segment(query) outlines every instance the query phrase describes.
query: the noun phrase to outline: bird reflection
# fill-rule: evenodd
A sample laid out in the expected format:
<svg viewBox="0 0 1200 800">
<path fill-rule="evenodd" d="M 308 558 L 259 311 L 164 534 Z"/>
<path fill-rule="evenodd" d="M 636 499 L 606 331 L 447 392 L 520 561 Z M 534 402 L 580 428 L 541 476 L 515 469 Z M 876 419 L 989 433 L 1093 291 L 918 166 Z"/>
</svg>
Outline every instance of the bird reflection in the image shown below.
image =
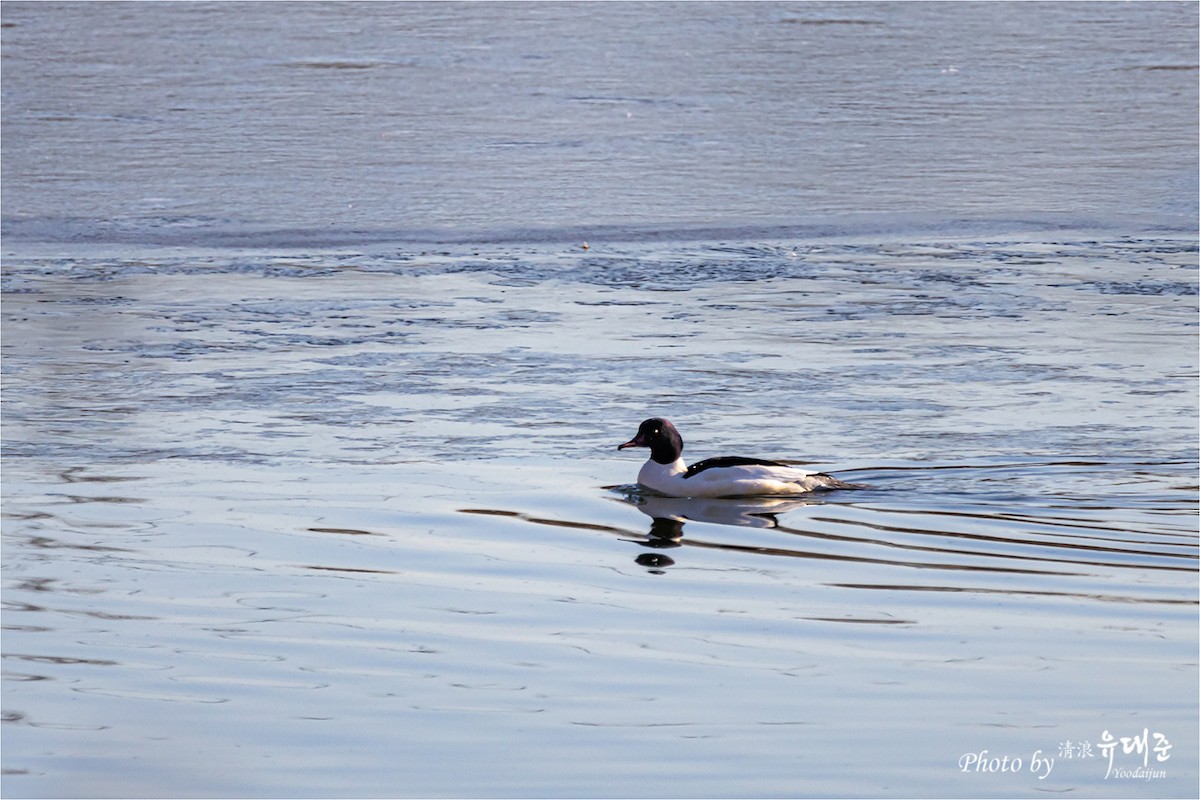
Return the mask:
<svg viewBox="0 0 1200 800">
<path fill-rule="evenodd" d="M 632 495 L 627 495 L 625 499 L 645 514 L 655 520 L 692 521 L 746 527 L 769 528 L 778 527 L 777 515 L 814 504 L 815 500 L 780 497 L 728 498 L 678 498 L 650 495 Z"/>
<path fill-rule="evenodd" d="M 825 502 L 814 498 L 760 497 L 726 498 L 676 498 L 647 494 L 635 486 L 606 486 L 618 496 L 612 499 L 632 505 L 651 518 L 650 530 L 643 535 L 625 528 L 596 523 L 542 517 L 518 511 L 480 508 L 461 508 L 461 513 L 518 519 L 541 525 L 612 533 L 645 549 L 634 560 L 652 573 L 661 574 L 676 562 L 665 552 L 686 545 L 704 548 L 790 557 L 849 558 L 796 549 L 756 544 L 712 541 L 693 538 L 684 541 L 684 527 L 687 522 L 699 522 L 730 526 L 777 529 L 781 532 L 827 539 L 824 534 L 781 525 L 776 515 Z"/>
<path fill-rule="evenodd" d="M 692 521 L 735 526 L 761 528 L 772 528 L 780 526 L 776 515 L 813 504 L 813 500 L 773 497 L 747 498 L 679 498 L 629 493 L 622 498 L 652 519 L 646 540 L 632 540 L 642 546 L 654 551 L 639 554 L 634 561 L 658 574 L 676 562 L 660 551 L 681 546 L 685 522 Z"/>
</svg>

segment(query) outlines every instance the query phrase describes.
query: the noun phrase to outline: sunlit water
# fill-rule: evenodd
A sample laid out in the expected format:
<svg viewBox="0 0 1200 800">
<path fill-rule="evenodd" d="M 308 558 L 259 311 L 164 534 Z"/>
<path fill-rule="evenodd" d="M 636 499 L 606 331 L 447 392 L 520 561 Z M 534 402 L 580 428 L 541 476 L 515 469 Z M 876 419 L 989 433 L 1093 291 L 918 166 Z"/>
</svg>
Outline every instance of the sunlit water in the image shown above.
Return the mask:
<svg viewBox="0 0 1200 800">
<path fill-rule="evenodd" d="M 405 250 L 352 254 L 10 260 L 5 310 L 7 766 L 14 791 L 40 794 L 503 795 L 1014 794 L 1042 787 L 1118 796 L 1142 791 L 1147 783 L 1106 779 L 1107 759 L 1062 759 L 1063 744 L 1152 729 L 1175 747 L 1152 791 L 1182 794 L 1194 779 L 1196 573 L 1192 244 L 1181 238 L 1095 242 L 928 242 L 493 248 L 489 255 Z M 696 456 L 733 451 L 804 460 L 869 487 L 778 504 L 641 497 L 630 484 L 642 458 L 614 451 L 650 413 L 671 413 Z M 959 772 L 961 754 L 983 750 L 1026 760 L 1018 775 Z M 1028 769 L 1035 751 L 1059 759 L 1044 782 Z"/>
<path fill-rule="evenodd" d="M 446 6 L 292 6 L 283 49 L 243 52 L 268 6 L 177 5 L 5 7 L 4 478 L 4 796 L 914 796 L 1194 797 L 1197 781 L 1197 255 L 1191 191 L 1195 97 L 1190 5 L 1136 3 L 1155 35 L 1105 6 L 1032 5 L 1034 39 L 1005 39 L 1020 22 L 988 3 L 942 16 L 884 6 L 707 5 L 696 17 L 624 3 L 589 7 L 623 33 L 638 21 L 659 42 L 675 20 L 713 52 L 710 77 L 742 74 L 745 85 L 640 93 L 637 70 L 600 53 L 665 57 L 553 4 L 520 7 L 516 18 L 445 14 Z M 874 161 L 882 195 L 827 170 L 802 192 L 771 177 L 782 134 L 721 113 L 705 137 L 620 136 L 568 115 L 556 131 L 528 129 L 550 112 L 709 115 L 720 96 L 787 111 L 754 76 L 843 102 L 802 146 L 829 159 L 864 120 L 857 170 Z M 633 483 L 644 452 L 614 450 L 653 414 L 677 423 L 691 459 L 730 453 L 793 460 L 832 472 L 862 488 L 780 500 L 672 500 L 641 493 Z M 355 93 L 409 87 L 412 112 L 309 162 L 309 129 L 244 115 L 240 100 L 186 70 L 245 66 L 243 89 L 338 118 Z M 1052 73 L 1111 99 L 1158 97 L 1160 114 L 1103 129 L 1085 152 L 1052 138 L 1036 149 L 986 126 L 1003 100 L 1025 109 L 1022 125 L 1072 138 L 1041 109 L 1038 77 Z M 1035 59 L 1021 80 L 991 72 L 946 110 L 976 121 L 960 137 L 926 141 L 897 114 L 915 100 L 880 87 L 893 78 L 912 91 L 998 64 L 981 55 L 1048 47 L 1057 73 Z M 468 125 L 436 104 L 437 88 L 396 77 L 408 69 L 475 91 L 495 68 L 542 81 L 507 117 Z M 948 35 L 969 21 L 991 32 L 916 76 L 884 78 L 928 24 Z M 103 77 L 144 75 L 146 97 L 166 91 L 196 128 L 163 126 L 155 111 L 109 114 Z M 826 72 L 789 84 L 800 40 L 826 54 L 886 48 L 836 91 Z M 107 35 L 159 26 L 175 72 L 148 71 L 154 48 L 109 51 Z M 601 163 L 627 179 L 668 153 L 682 154 L 667 183 L 619 183 L 606 168 L 554 178 L 554 153 L 576 169 Z M 349 184 L 380 201 L 361 218 L 316 222 Z M 414 128 L 406 163 L 372 148 L 400 121 Z M 954 140 L 953 158 L 907 172 L 912 149 Z M 274 171 L 238 170 L 258 147 L 280 147 Z M 239 150 L 230 118 L 275 131 Z M 1004 163 L 975 194 L 959 169 Z M 368 152 L 414 182 L 373 181 Z M 1067 92 L 1081 114 L 1109 115 L 1094 93 Z M 724 218 L 707 190 L 744 182 Z M 931 194 L 971 215 L 937 214 L 909 200 Z M 1117 27 L 1111 50 L 1086 49 L 1087 31 Z M 586 64 L 623 64 L 587 92 Z M 560 191 L 574 179 L 604 176 L 587 194 Z M 403 29 L 410 49 L 379 50 Z M 536 12 L 548 35 L 522 34 Z"/>
</svg>

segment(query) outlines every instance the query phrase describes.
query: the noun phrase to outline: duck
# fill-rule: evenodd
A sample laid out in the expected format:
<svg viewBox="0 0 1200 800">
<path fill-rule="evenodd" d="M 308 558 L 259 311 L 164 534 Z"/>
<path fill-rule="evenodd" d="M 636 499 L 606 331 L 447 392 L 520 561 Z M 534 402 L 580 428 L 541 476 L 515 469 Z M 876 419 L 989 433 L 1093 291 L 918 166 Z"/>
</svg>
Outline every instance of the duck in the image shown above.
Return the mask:
<svg viewBox="0 0 1200 800">
<path fill-rule="evenodd" d="M 650 448 L 650 456 L 638 473 L 638 484 L 655 493 L 669 497 L 688 498 L 744 497 L 775 495 L 799 495 L 817 491 L 854 487 L 825 473 L 806 471 L 783 462 L 737 456 L 709 458 L 688 466 L 682 458 L 683 440 L 673 424 L 664 418 L 650 418 L 641 423 L 634 438 L 617 446 L 618 450 L 637 447 Z"/>
</svg>

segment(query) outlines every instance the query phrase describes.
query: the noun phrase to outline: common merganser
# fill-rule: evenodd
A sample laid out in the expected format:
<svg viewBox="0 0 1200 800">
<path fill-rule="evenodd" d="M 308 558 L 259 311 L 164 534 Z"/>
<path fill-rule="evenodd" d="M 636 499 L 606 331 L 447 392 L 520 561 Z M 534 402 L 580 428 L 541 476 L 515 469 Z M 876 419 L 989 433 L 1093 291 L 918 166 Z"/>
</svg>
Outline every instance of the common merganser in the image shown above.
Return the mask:
<svg viewBox="0 0 1200 800">
<path fill-rule="evenodd" d="M 638 473 L 639 484 L 660 494 L 672 497 L 736 497 L 770 495 L 795 495 L 820 490 L 847 488 L 853 486 L 826 474 L 810 472 L 776 461 L 734 456 L 705 459 L 688 467 L 682 459 L 683 441 L 673 424 L 661 417 L 644 420 L 633 439 L 618 446 L 618 450 L 634 447 L 650 447 L 650 456 Z"/>
</svg>

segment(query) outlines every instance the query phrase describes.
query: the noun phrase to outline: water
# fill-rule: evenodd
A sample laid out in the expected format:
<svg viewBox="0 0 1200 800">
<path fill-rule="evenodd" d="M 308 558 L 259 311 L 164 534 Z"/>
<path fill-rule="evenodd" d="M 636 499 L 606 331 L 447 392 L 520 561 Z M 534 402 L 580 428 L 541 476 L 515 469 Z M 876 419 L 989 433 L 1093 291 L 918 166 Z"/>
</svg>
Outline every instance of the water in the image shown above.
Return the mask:
<svg viewBox="0 0 1200 800">
<path fill-rule="evenodd" d="M 1197 783 L 1196 7 L 1188 4 L 888 5 L 396 5 L 4 4 L 4 795 L 9 796 L 1017 796 L 1194 797 Z M 680 426 L 691 459 L 730 452 L 802 461 L 867 487 L 797 501 L 693 501 L 647 497 L 631 485 L 642 458 L 616 449 L 645 417 L 662 414 Z"/>
<path fill-rule="evenodd" d="M 433 231 L 494 237 L 520 230 L 584 233 L 606 226 L 798 225 L 826 215 L 926 213 L 941 221 L 948 216 L 1167 214 L 1194 218 L 1197 192 L 1195 8 L 1189 3 L 1104 4 L 1042 3 L 1015 13 L 1006 4 L 603 4 L 296 4 L 280 9 L 183 2 L 148 10 L 102 4 L 81 8 L 5 3 L 3 164 L 7 231 L 59 238 L 193 243 L 242 242 L 249 233 L 288 233 L 266 239 L 348 243 Z"/>
</svg>

